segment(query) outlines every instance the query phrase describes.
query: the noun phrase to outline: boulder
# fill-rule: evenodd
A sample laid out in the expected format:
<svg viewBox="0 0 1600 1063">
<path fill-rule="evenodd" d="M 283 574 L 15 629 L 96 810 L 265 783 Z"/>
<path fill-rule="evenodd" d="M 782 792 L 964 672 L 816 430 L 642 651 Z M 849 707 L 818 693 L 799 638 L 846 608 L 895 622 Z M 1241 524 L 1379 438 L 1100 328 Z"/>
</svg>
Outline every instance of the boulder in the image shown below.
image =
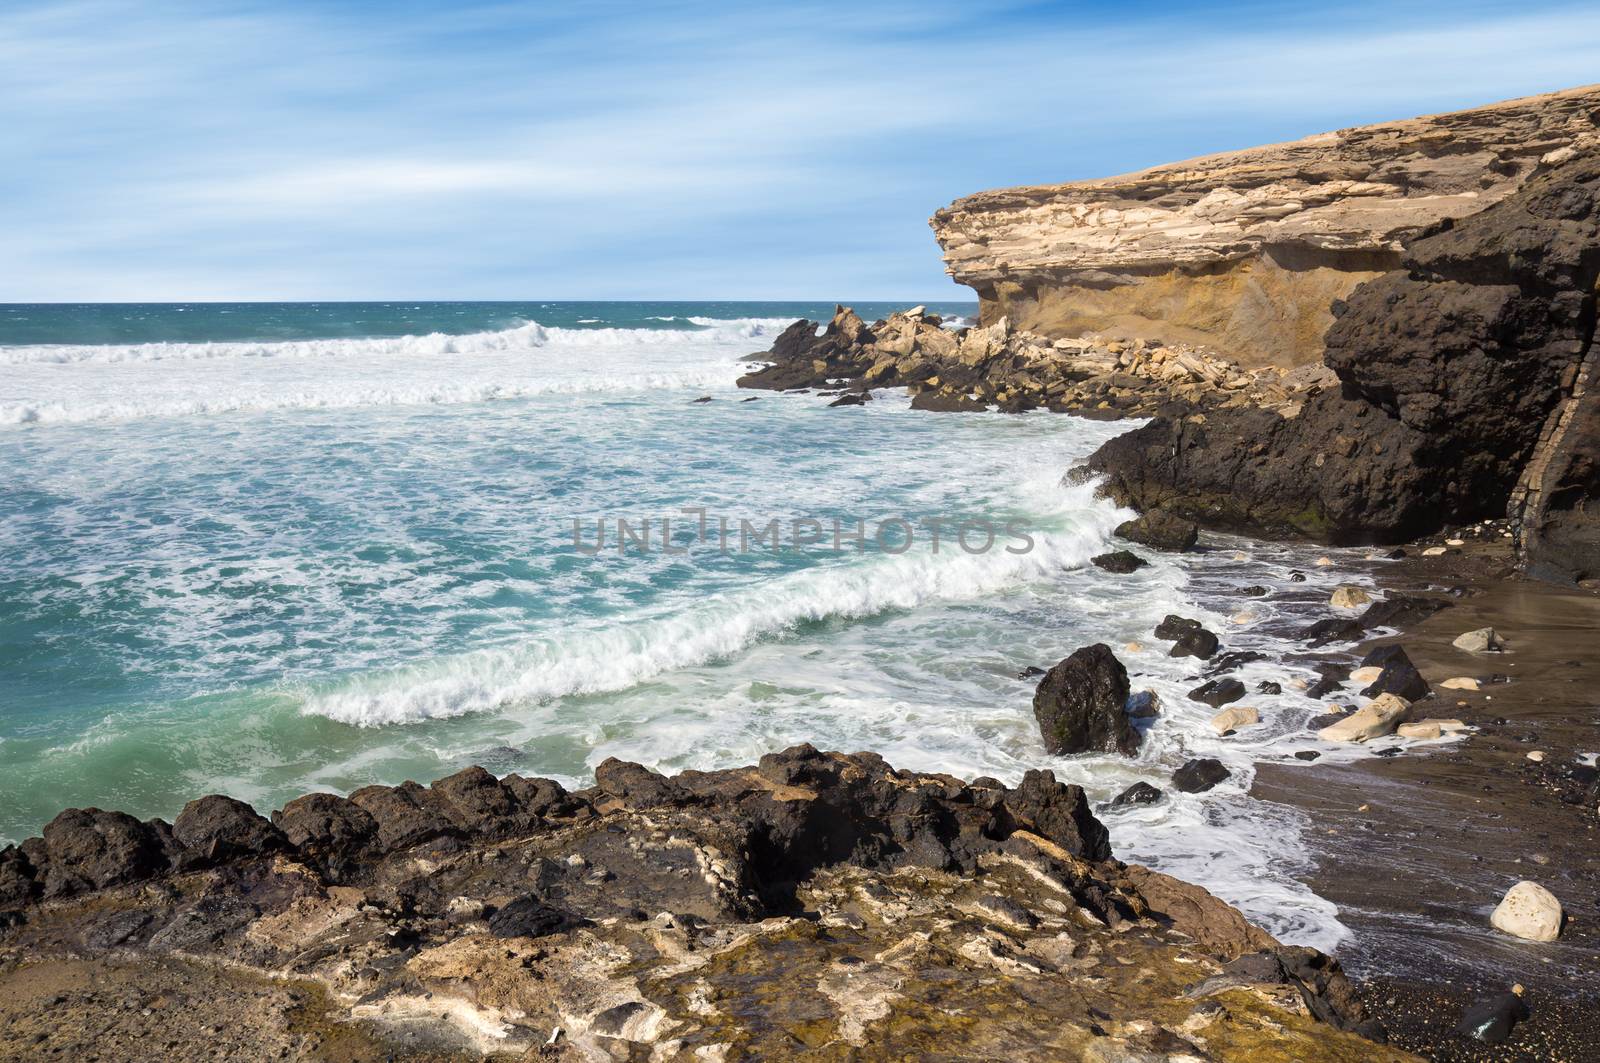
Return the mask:
<svg viewBox="0 0 1600 1063">
<path fill-rule="evenodd" d="M 1172 781 L 1175 788 L 1182 792 L 1197 793 L 1208 791 L 1232 775 L 1218 760 L 1211 758 L 1198 758 L 1189 760 L 1174 773 Z"/>
<path fill-rule="evenodd" d="M 212 795 L 189 802 L 174 821 L 172 829 L 174 838 L 184 848 L 183 860 L 185 867 L 206 866 L 238 857 L 260 855 L 288 848 L 288 841 L 280 830 L 246 803 L 221 795 Z"/>
<path fill-rule="evenodd" d="M 1521 997 L 1513 991 L 1478 1000 L 1467 1008 L 1455 1029 L 1458 1035 L 1491 1044 L 1501 1044 L 1506 1040 L 1517 1023 L 1525 1021 L 1530 1017 L 1530 1011 Z"/>
<path fill-rule="evenodd" d="M 1360 640 L 1365 633 L 1365 628 L 1359 620 L 1352 618 L 1330 617 L 1313 624 L 1300 633 L 1300 637 L 1305 638 L 1313 649 L 1337 642 L 1351 642 Z"/>
<path fill-rule="evenodd" d="M 1355 586 L 1340 586 L 1330 596 L 1330 604 L 1333 608 L 1349 610 L 1358 609 L 1368 605 L 1372 600 L 1371 595 L 1361 587 Z"/>
<path fill-rule="evenodd" d="M 1543 942 L 1555 940 L 1560 934 L 1563 915 L 1561 903 L 1548 889 L 1532 881 L 1525 880 L 1517 883 L 1509 889 L 1491 915 L 1490 925 L 1503 932 L 1527 940 Z"/>
<path fill-rule="evenodd" d="M 1114 532 L 1118 537 L 1157 549 L 1172 552 L 1182 552 L 1190 550 L 1197 544 L 1198 526 L 1192 521 L 1181 518 L 1160 509 L 1151 509 L 1135 519 L 1119 525 Z"/>
<path fill-rule="evenodd" d="M 1501 652 L 1504 648 L 1503 643 L 1498 634 L 1491 626 L 1464 633 L 1453 640 L 1452 646 L 1465 652 L 1478 653 Z"/>
<path fill-rule="evenodd" d="M 1128 550 L 1118 550 L 1096 556 L 1091 559 L 1091 563 L 1105 571 L 1115 574 L 1129 574 L 1149 564 L 1145 560 Z"/>
<path fill-rule="evenodd" d="M 1163 795 L 1161 790 L 1145 782 L 1141 781 L 1133 784 L 1120 793 L 1110 802 L 1110 807 L 1117 808 L 1133 805 L 1146 805 L 1154 803 L 1162 799 Z"/>
<path fill-rule="evenodd" d="M 1217 651 L 1220 645 L 1218 637 L 1213 633 L 1203 628 L 1198 628 L 1187 632 L 1178 638 L 1169 651 L 1169 656 L 1174 658 L 1193 657 L 1205 660 L 1211 658 Z"/>
<path fill-rule="evenodd" d="M 1376 678 L 1360 692 L 1369 699 L 1390 693 L 1409 702 L 1422 700 L 1431 694 L 1431 688 L 1402 650 L 1390 658 Z"/>
<path fill-rule="evenodd" d="M 1374 665 L 1367 665 L 1354 669 L 1349 677 L 1351 681 L 1364 684 L 1370 683 L 1377 679 L 1383 672 L 1383 667 Z"/>
<path fill-rule="evenodd" d="M 1242 683 L 1233 678 L 1223 678 L 1210 681 L 1191 691 L 1187 695 L 1188 699 L 1200 702 L 1218 709 L 1245 696 L 1247 690 Z"/>
<path fill-rule="evenodd" d="M 1242 727 L 1256 725 L 1261 721 L 1257 708 L 1245 706 L 1232 706 L 1215 715 L 1210 722 L 1219 735 L 1225 735 Z"/>
<path fill-rule="evenodd" d="M 377 821 L 366 810 L 349 799 L 328 793 L 312 793 L 291 800 L 272 816 L 273 823 L 283 834 L 291 846 L 320 863 L 335 874 L 358 862 L 376 842 L 378 833 Z"/>
<path fill-rule="evenodd" d="M 64 810 L 42 829 L 44 859 L 33 863 L 45 865 L 44 896 L 51 897 L 145 879 L 170 867 L 164 833 L 165 824 L 146 824 L 125 813 L 90 808 Z"/>
<path fill-rule="evenodd" d="M 1185 635 L 1203 629 L 1200 620 L 1182 617 L 1175 614 L 1169 614 L 1153 629 L 1155 637 L 1165 640 L 1176 640 L 1181 638 Z"/>
<path fill-rule="evenodd" d="M 1318 731 L 1318 737 L 1329 742 L 1363 742 L 1393 733 L 1400 723 L 1404 722 L 1410 707 L 1408 702 L 1392 694 L 1384 694 L 1369 704 Z"/>
<path fill-rule="evenodd" d="M 1444 680 L 1439 684 L 1442 689 L 1468 691 L 1478 691 L 1482 685 L 1476 677 L 1453 677 Z"/>
<path fill-rule="evenodd" d="M 1126 670 L 1107 645 L 1096 644 L 1081 648 L 1049 670 L 1039 684 L 1032 702 L 1047 753 L 1058 755 L 1098 751 L 1133 755 L 1140 745 L 1140 733 L 1132 725 L 1125 710 L 1130 695 Z"/>
</svg>

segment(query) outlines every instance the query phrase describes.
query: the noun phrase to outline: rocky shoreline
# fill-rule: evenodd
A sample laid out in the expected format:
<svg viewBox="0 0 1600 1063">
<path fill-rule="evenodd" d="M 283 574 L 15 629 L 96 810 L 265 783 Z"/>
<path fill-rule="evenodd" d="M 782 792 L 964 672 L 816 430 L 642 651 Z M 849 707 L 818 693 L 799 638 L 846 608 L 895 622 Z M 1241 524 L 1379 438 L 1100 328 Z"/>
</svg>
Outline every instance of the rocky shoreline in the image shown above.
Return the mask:
<svg viewBox="0 0 1600 1063">
<path fill-rule="evenodd" d="M 607 760 L 587 791 L 472 768 L 435 783 L 303 796 L 267 818 L 222 795 L 192 801 L 170 825 L 92 809 L 63 812 L 37 837 L 0 855 L 0 1055 L 46 1059 L 95 1051 L 103 1058 L 469 1058 L 483 1054 L 549 1059 L 720 1059 L 947 1055 L 963 1058 L 1172 1058 L 1345 1060 L 1410 1058 L 1363 1038 L 1382 1036 L 1335 961 L 1311 949 L 1282 946 L 1204 890 L 1115 859 L 1082 791 L 1035 770 L 1017 786 L 895 770 L 873 754 L 840 755 L 797 746 L 746 768 L 663 777 L 639 765 Z"/>
</svg>

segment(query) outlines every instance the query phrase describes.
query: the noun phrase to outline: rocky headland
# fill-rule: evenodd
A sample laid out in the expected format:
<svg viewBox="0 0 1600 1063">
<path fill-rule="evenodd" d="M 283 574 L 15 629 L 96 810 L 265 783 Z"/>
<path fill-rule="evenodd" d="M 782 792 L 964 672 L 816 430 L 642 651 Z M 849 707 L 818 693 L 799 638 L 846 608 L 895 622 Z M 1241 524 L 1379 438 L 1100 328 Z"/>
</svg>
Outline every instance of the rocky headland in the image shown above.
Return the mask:
<svg viewBox="0 0 1600 1063">
<path fill-rule="evenodd" d="M 1357 1060 L 1411 1058 L 1366 1039 L 1382 1036 L 1335 961 L 1311 949 L 1282 946 L 1206 891 L 1115 858 L 1082 790 L 1035 770 L 1017 786 L 896 770 L 874 754 L 841 755 L 798 746 L 741 769 L 663 777 L 639 765 L 607 760 L 590 789 L 568 793 L 556 782 L 470 769 L 437 782 L 305 795 L 266 817 L 223 795 L 194 800 L 169 824 L 96 809 L 71 809 L 0 859 L 0 1053 L 5 1058 L 325 1059 L 470 1058 L 711 1060 L 798 1058 Z"/>
</svg>

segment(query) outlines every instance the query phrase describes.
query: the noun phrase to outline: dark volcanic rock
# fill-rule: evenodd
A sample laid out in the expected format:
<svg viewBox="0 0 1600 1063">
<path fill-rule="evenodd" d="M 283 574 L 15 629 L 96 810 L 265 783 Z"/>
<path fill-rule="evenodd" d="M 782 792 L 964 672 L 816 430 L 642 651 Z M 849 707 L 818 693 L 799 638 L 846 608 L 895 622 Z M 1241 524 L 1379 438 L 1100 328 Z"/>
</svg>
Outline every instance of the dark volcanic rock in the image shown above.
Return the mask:
<svg viewBox="0 0 1600 1063">
<path fill-rule="evenodd" d="M 1201 627 L 1180 636 L 1169 651 L 1169 656 L 1176 658 L 1181 657 L 1195 657 L 1203 660 L 1211 658 L 1219 648 L 1219 639 L 1214 633 Z"/>
<path fill-rule="evenodd" d="M 1358 641 L 1365 633 L 1365 629 L 1361 622 L 1355 619 L 1330 617 L 1313 624 L 1300 633 L 1300 637 L 1304 638 L 1312 648 L 1319 648 L 1334 642 Z"/>
<path fill-rule="evenodd" d="M 1176 640 L 1191 632 L 1202 630 L 1201 621 L 1169 614 L 1158 624 L 1154 630 L 1155 637 L 1167 640 Z"/>
<path fill-rule="evenodd" d="M 29 860 L 44 873 L 43 894 L 49 897 L 139 880 L 167 869 L 170 865 L 163 825 L 142 823 L 126 813 L 87 809 L 66 809 L 43 828 L 43 861 Z"/>
<path fill-rule="evenodd" d="M 1160 509 L 1151 509 L 1135 519 L 1119 525 L 1113 533 L 1119 537 L 1157 549 L 1174 552 L 1188 551 L 1196 545 L 1199 527 L 1193 522 Z"/>
<path fill-rule="evenodd" d="M 1207 791 L 1230 777 L 1231 773 L 1217 760 L 1213 758 L 1190 759 L 1174 773 L 1172 782 L 1175 788 L 1185 793 L 1197 793 Z"/>
<path fill-rule="evenodd" d="M 1116 574 L 1129 574 L 1149 564 L 1137 555 L 1127 550 L 1119 550 L 1096 556 L 1090 560 L 1094 565 L 1108 572 Z"/>
<path fill-rule="evenodd" d="M 1403 650 L 1396 647 L 1397 652 L 1389 655 L 1378 678 L 1361 692 L 1363 697 L 1374 698 L 1386 693 L 1393 694 L 1413 703 L 1430 695 L 1431 688 L 1412 663 Z"/>
<path fill-rule="evenodd" d="M 491 914 L 488 919 L 489 930 L 497 937 L 541 937 L 567 930 L 583 924 L 585 920 L 566 910 L 549 904 L 537 895 L 529 894 L 513 900 Z"/>
<path fill-rule="evenodd" d="M 1223 678 L 1210 681 L 1186 694 L 1189 699 L 1203 703 L 1218 709 L 1245 696 L 1247 690 L 1242 683 L 1233 678 Z"/>
<path fill-rule="evenodd" d="M 1339 377 L 1339 387 L 1312 395 L 1293 419 L 1259 407 L 1211 411 L 1203 424 L 1165 416 L 1103 445 L 1088 465 L 1106 477 L 1105 490 L 1120 503 L 1204 521 L 1208 526 L 1272 534 L 1297 534 L 1337 543 L 1407 540 L 1455 524 L 1504 515 L 1551 414 L 1563 400 L 1590 343 L 1600 262 L 1600 158 L 1583 153 L 1528 180 L 1517 192 L 1484 210 L 1410 243 L 1402 267 L 1364 284 L 1332 308 L 1336 319 L 1326 335 L 1326 363 Z M 1600 536 L 1593 533 L 1597 478 L 1590 429 L 1600 425 L 1591 395 L 1574 406 L 1582 425 L 1567 451 L 1556 448 L 1557 467 L 1530 506 L 1529 560 L 1571 571 Z"/>
<path fill-rule="evenodd" d="M 371 816 L 377 826 L 378 840 L 384 849 L 391 850 L 458 833 L 460 829 L 435 806 L 428 790 L 413 782 L 406 782 L 397 787 L 369 786 L 353 791 L 349 800 L 359 806 Z"/>
<path fill-rule="evenodd" d="M 1032 706 L 1048 753 L 1055 755 L 1100 751 L 1132 755 L 1138 748 L 1141 738 L 1124 711 L 1130 693 L 1126 670 L 1107 645 L 1096 644 L 1079 649 L 1051 669 L 1038 686 Z"/>
<path fill-rule="evenodd" d="M 1409 627 L 1444 609 L 1451 607 L 1452 603 L 1438 599 L 1392 594 L 1383 599 L 1372 603 L 1359 616 L 1359 621 L 1365 629 L 1370 630 L 1382 627 Z"/>
<path fill-rule="evenodd" d="M 222 795 L 211 795 L 188 803 L 176 818 L 172 828 L 174 838 L 185 850 L 182 860 L 185 866 L 205 866 L 236 857 L 259 855 L 288 848 L 287 840 L 281 832 L 246 803 Z"/>
<path fill-rule="evenodd" d="M 1267 659 L 1267 655 L 1257 651 L 1234 651 L 1225 654 L 1211 662 L 1205 673 L 1205 677 L 1212 677 L 1236 670 L 1247 664 Z"/>
<path fill-rule="evenodd" d="M 1116 808 L 1132 805 L 1146 805 L 1154 803 L 1162 799 L 1163 795 L 1161 790 L 1145 782 L 1140 781 L 1130 786 L 1112 800 L 1109 807 Z"/>
<path fill-rule="evenodd" d="M 337 876 L 345 868 L 359 864 L 376 844 L 378 833 L 377 821 L 362 807 L 345 798 L 326 793 L 313 793 L 294 799 L 273 815 L 273 822 L 291 845 Z"/>
<path fill-rule="evenodd" d="M 1501 1044 L 1506 1040 L 1517 1023 L 1527 1020 L 1530 1016 L 1530 1010 L 1519 995 L 1507 992 L 1480 1000 L 1466 1009 L 1455 1031 L 1458 1035 L 1475 1039 L 1491 1044 Z"/>
</svg>

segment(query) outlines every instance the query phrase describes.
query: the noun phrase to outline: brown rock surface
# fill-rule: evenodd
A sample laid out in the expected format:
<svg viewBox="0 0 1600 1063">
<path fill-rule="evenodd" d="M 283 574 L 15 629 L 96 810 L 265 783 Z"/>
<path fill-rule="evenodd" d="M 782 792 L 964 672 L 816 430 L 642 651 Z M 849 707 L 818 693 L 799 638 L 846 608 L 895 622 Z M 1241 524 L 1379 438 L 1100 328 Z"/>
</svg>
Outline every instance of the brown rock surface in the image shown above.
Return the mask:
<svg viewBox="0 0 1600 1063">
<path fill-rule="evenodd" d="M 869 753 L 845 756 L 798 746 L 743 769 L 663 777 L 640 766 L 608 761 L 595 788 L 567 795 L 552 783 L 472 770 L 435 785 L 364 792 L 367 819 L 349 801 L 301 799 L 273 818 L 278 829 L 217 798 L 192 805 L 185 830 L 211 857 L 199 867 L 178 838 L 170 864 L 152 863 L 138 846 L 94 847 L 101 827 L 130 838 L 162 835 L 158 827 L 67 816 L 37 866 L 7 849 L 0 867 L 27 883 L 61 860 L 97 870 L 43 901 L 31 890 L 5 892 L 0 948 L 0 1058 L 37 1058 L 97 1052 L 123 1060 L 477 1058 L 724 1060 L 880 1056 L 1031 1059 L 1276 1058 L 1322 1061 L 1409 1058 L 1346 1031 L 1367 1022 L 1337 964 L 1313 951 L 1283 947 L 1205 891 L 1114 860 L 1080 790 L 1033 771 L 1018 788 L 896 770 Z M 352 852 L 327 858 L 347 838 Z"/>
<path fill-rule="evenodd" d="M 1100 332 L 1205 345 L 1244 365 L 1299 365 L 1319 361 L 1333 303 L 1361 283 L 1398 266 L 1404 244 L 1443 222 L 1477 213 L 1517 191 L 1542 165 L 1594 150 L 1600 87 L 1590 86 L 1470 110 L 1324 133 L 1293 142 L 1218 154 L 1117 177 L 1055 185 L 1004 189 L 968 196 L 935 214 L 932 223 L 951 276 L 979 293 L 984 325 L 1007 316 L 1014 326 L 1052 337 Z"/>
</svg>

